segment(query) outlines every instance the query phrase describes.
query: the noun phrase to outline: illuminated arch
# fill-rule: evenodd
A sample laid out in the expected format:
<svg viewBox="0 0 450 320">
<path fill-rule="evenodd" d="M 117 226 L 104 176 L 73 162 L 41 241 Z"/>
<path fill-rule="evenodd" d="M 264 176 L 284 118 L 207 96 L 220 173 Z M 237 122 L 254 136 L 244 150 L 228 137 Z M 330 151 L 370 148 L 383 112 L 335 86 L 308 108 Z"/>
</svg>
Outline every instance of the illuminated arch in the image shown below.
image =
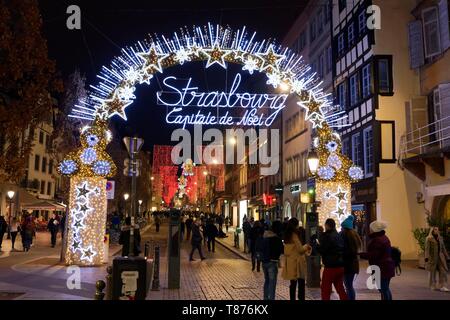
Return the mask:
<svg viewBox="0 0 450 320">
<path fill-rule="evenodd" d="M 268 40 L 255 41 L 255 33 L 248 35 L 244 27 L 236 31 L 216 25 L 209 24 L 203 28 L 183 29 L 170 39 L 163 36 L 156 36 L 122 50 L 122 55 L 114 59 L 109 67 L 103 66 L 98 77 L 101 81 L 95 86 L 91 86 L 92 90 L 88 98 L 75 106 L 70 116 L 92 121 L 92 125 L 82 132 L 82 148 L 69 154 L 60 164 L 58 169 L 61 174 L 72 177 L 71 188 L 68 245 L 66 256 L 66 263 L 86 265 L 99 264 L 102 258 L 99 237 L 103 238 L 103 234 L 86 224 L 86 205 L 93 212 L 106 212 L 106 196 L 91 190 L 100 189 L 106 178 L 115 175 L 115 166 L 105 149 L 109 139 L 107 127 L 109 118 L 116 114 L 126 120 L 126 108 L 131 105 L 136 97 L 134 93 L 137 84 L 149 84 L 157 73 L 163 73 L 164 69 L 192 61 L 206 61 L 205 69 L 215 64 L 227 69 L 227 62 L 242 65 L 242 69 L 252 75 L 257 71 L 267 76 L 267 84 L 276 88 L 281 86 L 298 99 L 297 105 L 305 111 L 305 119 L 311 122 L 318 134 L 315 143 L 319 157 L 319 168 L 316 180 L 316 198 L 322 204 L 319 210 L 319 219 L 322 223 L 326 217 L 334 217 L 340 222 L 351 213 L 350 183 L 362 178 L 362 170 L 352 165 L 351 161 L 341 153 L 341 141 L 339 135 L 332 131 L 333 127 L 342 126 L 343 112 L 334 106 L 330 97 L 322 91 L 320 82 L 297 54 Z M 89 199 L 88 194 L 98 196 L 92 204 Z M 78 191 L 83 184 L 92 191 Z M 104 218 L 99 214 L 98 221 Z"/>
</svg>

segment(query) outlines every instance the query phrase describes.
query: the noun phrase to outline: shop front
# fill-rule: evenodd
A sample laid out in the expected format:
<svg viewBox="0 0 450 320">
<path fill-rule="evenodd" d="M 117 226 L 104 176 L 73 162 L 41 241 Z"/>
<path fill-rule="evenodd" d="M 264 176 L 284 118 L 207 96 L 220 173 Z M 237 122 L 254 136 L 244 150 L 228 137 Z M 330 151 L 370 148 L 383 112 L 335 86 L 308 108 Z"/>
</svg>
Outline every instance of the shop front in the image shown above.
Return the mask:
<svg viewBox="0 0 450 320">
<path fill-rule="evenodd" d="M 377 219 L 376 212 L 376 207 L 377 193 L 376 182 L 373 180 L 367 180 L 352 185 L 352 214 L 355 218 L 355 229 L 358 233 L 362 240 L 363 244 L 363 249 L 365 250 L 368 242 L 369 228 L 370 223 Z"/>
</svg>

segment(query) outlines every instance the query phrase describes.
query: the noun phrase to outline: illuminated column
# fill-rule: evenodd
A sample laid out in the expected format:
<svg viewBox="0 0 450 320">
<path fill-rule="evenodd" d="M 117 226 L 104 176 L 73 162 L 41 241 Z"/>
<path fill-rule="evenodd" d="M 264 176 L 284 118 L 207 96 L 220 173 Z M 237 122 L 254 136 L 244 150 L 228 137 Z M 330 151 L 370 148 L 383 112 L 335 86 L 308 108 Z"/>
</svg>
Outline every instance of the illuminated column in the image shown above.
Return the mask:
<svg viewBox="0 0 450 320">
<path fill-rule="evenodd" d="M 106 193 L 106 179 L 99 177 L 72 177 L 70 183 L 70 195 L 69 204 L 70 210 L 68 218 L 68 223 L 67 246 L 65 254 L 65 263 L 72 265 L 79 265 L 83 266 L 100 265 L 103 263 L 104 253 L 104 237 L 106 221 L 107 204 Z"/>
<path fill-rule="evenodd" d="M 337 228 L 339 228 L 341 223 L 347 216 L 351 214 L 351 183 L 327 182 L 321 182 L 316 185 L 316 197 L 320 200 L 321 204 L 317 211 L 319 216 L 319 225 L 323 226 L 327 218 L 333 218 L 336 222 Z"/>
</svg>

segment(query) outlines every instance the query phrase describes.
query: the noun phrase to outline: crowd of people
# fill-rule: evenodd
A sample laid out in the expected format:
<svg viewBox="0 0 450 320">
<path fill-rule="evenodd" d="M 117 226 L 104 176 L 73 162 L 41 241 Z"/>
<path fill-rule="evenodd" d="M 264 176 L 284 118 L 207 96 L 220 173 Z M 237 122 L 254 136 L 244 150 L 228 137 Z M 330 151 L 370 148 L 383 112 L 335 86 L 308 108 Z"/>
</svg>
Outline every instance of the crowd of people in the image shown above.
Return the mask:
<svg viewBox="0 0 450 320">
<path fill-rule="evenodd" d="M 285 218 L 283 222 L 279 220 L 271 222 L 267 218 L 256 221 L 252 218 L 243 217 L 244 251 L 251 253 L 252 271 L 260 272 L 261 264 L 264 274 L 264 299 L 271 300 L 275 299 L 278 272 L 278 268 L 282 267 L 281 275 L 283 279 L 290 281 L 290 300 L 305 300 L 305 287 L 307 271 L 307 257 L 313 255 L 319 255 L 323 269 L 321 277 L 321 300 L 330 300 L 333 286 L 340 300 L 356 300 L 356 292 L 353 284 L 359 272 L 359 259 L 368 260 L 369 265 L 379 267 L 380 271 L 378 282 L 378 288 L 382 300 L 392 300 L 392 293 L 390 289 L 390 280 L 400 273 L 395 271 L 400 269 L 401 253 L 396 247 L 392 247 L 391 243 L 386 234 L 387 223 L 382 221 L 375 221 L 370 224 L 369 242 L 365 251 L 358 233 L 354 229 L 354 216 L 350 215 L 341 224 L 341 231 L 337 232 L 335 219 L 327 219 L 323 229 L 319 226 L 319 231 L 311 236 L 307 244 L 305 240 L 305 230 L 297 218 Z M 445 246 L 437 228 L 432 228 L 426 242 L 425 256 L 427 265 L 427 269 L 430 273 L 430 289 L 435 290 L 448 291 L 446 287 L 448 267 L 446 262 L 449 258 Z M 283 254 L 285 259 L 280 259 Z"/>
<path fill-rule="evenodd" d="M 4 217 L 0 215 L 0 252 L 2 249 L 2 245 L 4 240 L 5 234 L 9 234 L 9 239 L 11 242 L 11 251 L 21 251 L 16 249 L 16 244 L 17 236 L 20 236 L 22 244 L 22 251 L 27 252 L 30 250 L 33 245 L 33 241 L 36 237 L 37 225 L 36 219 L 33 215 L 27 214 L 18 215 L 18 217 L 11 217 L 9 224 Z M 65 215 L 60 215 L 56 213 L 53 213 L 47 223 L 47 227 L 46 228 L 50 234 L 50 246 L 54 248 L 56 246 L 57 238 L 57 234 L 61 231 L 61 238 L 64 238 L 65 224 Z"/>
</svg>

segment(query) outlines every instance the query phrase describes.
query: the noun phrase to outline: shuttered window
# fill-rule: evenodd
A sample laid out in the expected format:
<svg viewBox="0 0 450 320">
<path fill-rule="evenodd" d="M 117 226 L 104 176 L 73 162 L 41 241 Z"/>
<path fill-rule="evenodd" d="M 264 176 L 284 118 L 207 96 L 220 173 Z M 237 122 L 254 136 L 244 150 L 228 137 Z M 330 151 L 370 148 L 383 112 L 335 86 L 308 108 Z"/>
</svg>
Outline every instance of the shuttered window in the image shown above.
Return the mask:
<svg viewBox="0 0 450 320">
<path fill-rule="evenodd" d="M 449 16 L 449 7 L 448 0 L 440 0 L 438 8 L 439 8 L 439 21 L 441 46 L 441 50 L 444 51 L 450 47 L 450 35 L 449 28 L 450 30 L 449 23 L 450 25 Z"/>
<path fill-rule="evenodd" d="M 423 32 L 422 23 L 419 19 L 410 23 L 409 24 L 409 45 L 410 61 L 410 65 L 412 69 L 416 69 L 424 64 L 424 57 L 423 36 Z"/>
<path fill-rule="evenodd" d="M 441 49 L 439 29 L 439 16 L 437 7 L 431 7 L 422 11 L 423 30 L 424 34 L 425 44 L 425 56 L 428 58 L 441 53 Z"/>
</svg>

